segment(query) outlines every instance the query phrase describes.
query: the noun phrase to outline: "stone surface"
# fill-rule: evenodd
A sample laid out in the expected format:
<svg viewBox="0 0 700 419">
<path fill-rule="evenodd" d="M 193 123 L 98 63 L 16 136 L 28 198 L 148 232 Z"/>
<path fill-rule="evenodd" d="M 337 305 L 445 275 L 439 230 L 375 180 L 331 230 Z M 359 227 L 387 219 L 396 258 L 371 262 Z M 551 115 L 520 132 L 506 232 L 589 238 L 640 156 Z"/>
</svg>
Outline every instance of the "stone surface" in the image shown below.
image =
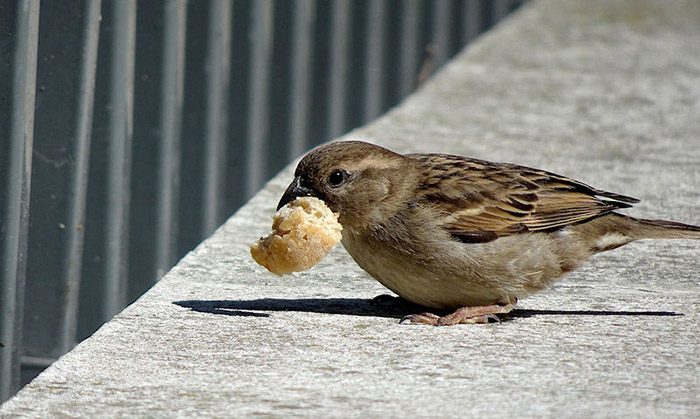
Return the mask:
<svg viewBox="0 0 700 419">
<path fill-rule="evenodd" d="M 60 360 L 0 408 L 0 416 L 139 416 L 162 417 L 182 416 L 439 417 L 448 416 L 601 417 L 700 417 L 700 241 L 642 241 L 597 257 L 547 291 L 522 301 L 514 319 L 503 323 L 439 328 L 397 324 L 405 310 L 389 305 L 371 305 L 368 299 L 386 291 L 360 270 L 340 247 L 310 271 L 281 278 L 268 273 L 249 257 L 248 244 L 267 232 L 276 202 L 291 178 L 291 167 L 281 173 L 212 236 L 182 260 L 159 284 Z M 405 103 L 376 122 L 348 135 L 402 151 L 437 151 L 532 165 L 577 178 L 600 188 L 643 199 L 629 214 L 700 224 L 700 3 L 692 1 L 534 1 L 475 43 Z"/>
</svg>

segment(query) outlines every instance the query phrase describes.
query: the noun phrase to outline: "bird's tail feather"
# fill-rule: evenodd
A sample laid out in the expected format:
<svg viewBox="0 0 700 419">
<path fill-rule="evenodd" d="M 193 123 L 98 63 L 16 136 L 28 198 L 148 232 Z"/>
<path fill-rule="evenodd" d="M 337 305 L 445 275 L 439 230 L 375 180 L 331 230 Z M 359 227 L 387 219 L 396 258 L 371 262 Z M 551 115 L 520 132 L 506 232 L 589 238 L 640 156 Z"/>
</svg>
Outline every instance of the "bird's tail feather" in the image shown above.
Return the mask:
<svg viewBox="0 0 700 419">
<path fill-rule="evenodd" d="M 639 219 L 629 217 L 633 220 L 637 222 L 639 227 L 638 234 L 640 239 L 648 238 L 667 239 L 700 239 L 700 226 L 691 225 L 677 222 L 662 220 Z"/>
</svg>

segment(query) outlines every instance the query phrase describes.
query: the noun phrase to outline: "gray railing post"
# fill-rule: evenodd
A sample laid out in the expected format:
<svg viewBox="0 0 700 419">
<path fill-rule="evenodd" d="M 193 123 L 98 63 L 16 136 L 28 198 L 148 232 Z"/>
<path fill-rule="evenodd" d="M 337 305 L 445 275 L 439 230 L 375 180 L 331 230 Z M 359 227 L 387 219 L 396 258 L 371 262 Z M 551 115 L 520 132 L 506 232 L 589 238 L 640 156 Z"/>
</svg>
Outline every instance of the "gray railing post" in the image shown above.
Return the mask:
<svg viewBox="0 0 700 419">
<path fill-rule="evenodd" d="M 32 157 L 38 44 L 39 12 L 39 1 L 25 0 L 17 3 L 15 26 L 15 36 L 12 84 L 2 86 L 11 89 L 12 111 L 10 116 L 7 184 L 0 187 L 7 188 L 4 202 L 0 201 L 0 205 L 5 205 L 5 221 L 0 278 L 0 400 L 4 400 L 19 388 L 24 301 L 25 271 L 27 259 L 27 243 L 28 237 Z"/>
</svg>

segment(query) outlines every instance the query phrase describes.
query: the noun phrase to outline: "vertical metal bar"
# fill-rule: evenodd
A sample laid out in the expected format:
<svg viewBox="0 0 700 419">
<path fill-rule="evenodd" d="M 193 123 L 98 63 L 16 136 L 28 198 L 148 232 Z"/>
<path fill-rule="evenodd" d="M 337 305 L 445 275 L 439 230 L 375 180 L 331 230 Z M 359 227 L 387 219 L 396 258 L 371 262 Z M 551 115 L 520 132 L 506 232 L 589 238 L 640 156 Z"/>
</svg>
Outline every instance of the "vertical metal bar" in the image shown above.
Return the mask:
<svg viewBox="0 0 700 419">
<path fill-rule="evenodd" d="M 347 81 L 350 17 L 352 3 L 347 0 L 338 0 L 332 3 L 331 44 L 330 78 L 330 85 L 328 98 L 329 120 L 328 131 L 327 135 L 329 139 L 340 136 L 346 130 L 346 113 Z"/>
<path fill-rule="evenodd" d="M 126 302 L 128 254 L 130 188 L 131 170 L 131 153 L 133 132 L 135 32 L 136 28 L 136 0 L 113 0 L 114 14 L 114 27 L 111 62 L 110 121 L 110 132 L 107 206 L 106 210 L 105 279 L 103 315 L 106 321 L 122 309 Z"/>
<path fill-rule="evenodd" d="M 382 35 L 386 24 L 386 4 L 385 0 L 374 0 L 369 3 L 369 16 L 367 17 L 366 62 L 364 67 L 365 73 L 363 118 L 364 122 L 368 122 L 376 118 L 382 112 L 384 95 L 382 90 L 384 83 L 384 59 L 385 55 L 383 50 L 385 37 Z"/>
<path fill-rule="evenodd" d="M 156 269 L 154 282 L 160 279 L 175 262 L 177 233 L 177 213 L 179 194 L 181 146 L 181 134 L 184 86 L 184 69 L 186 30 L 186 0 L 166 0 L 165 6 L 163 47 L 164 51 L 161 91 L 161 143 L 159 169 L 159 181 L 156 242 Z"/>
<path fill-rule="evenodd" d="M 312 52 L 313 25 L 315 9 L 315 0 L 297 0 L 294 6 L 292 51 L 291 98 L 291 118 L 290 153 L 293 158 L 302 154 L 309 146 L 307 138 L 309 130 L 311 80 L 312 66 Z"/>
<path fill-rule="evenodd" d="M 232 2 L 228 0 L 213 0 L 210 4 L 207 61 L 206 67 L 207 81 L 205 148 L 203 214 L 203 236 L 209 236 L 220 223 L 222 216 L 223 189 L 225 172 L 225 153 L 227 126 L 228 105 L 228 98 L 230 83 L 230 71 L 232 16 Z"/>
<path fill-rule="evenodd" d="M 15 50 L 12 89 L 12 108 L 9 139 L 9 161 L 6 210 L 7 220 L 3 253 L 3 264 L 1 297 L 0 340 L 4 346 L 0 353 L 0 401 L 3 401 L 13 394 L 19 387 L 24 301 L 25 275 L 29 216 L 32 155 L 38 45 L 39 11 L 39 1 L 23 0 L 17 4 Z"/>
<path fill-rule="evenodd" d="M 434 53 L 435 51 L 433 70 L 438 68 L 444 64 L 447 60 L 449 55 L 449 38 L 451 28 L 450 21 L 450 0 L 438 0 L 433 3 L 434 10 L 433 21 L 432 43 L 434 46 Z"/>
<path fill-rule="evenodd" d="M 483 21 L 481 17 L 481 10 L 482 0 L 465 0 L 462 19 L 463 25 L 462 44 L 465 45 L 470 42 L 481 33 L 483 26 Z"/>
<path fill-rule="evenodd" d="M 77 332 L 79 295 L 84 239 L 84 228 L 88 179 L 88 175 L 95 82 L 101 12 L 101 0 L 88 0 L 84 26 L 78 110 L 75 147 L 73 151 L 74 165 L 71 175 L 71 188 L 66 229 L 67 235 L 67 255 L 64 268 L 65 288 L 65 302 L 59 340 L 59 351 L 64 354 L 75 345 Z"/>
<path fill-rule="evenodd" d="M 400 61 L 399 78 L 400 76 L 399 86 L 400 96 L 405 97 L 415 89 L 417 80 L 418 70 L 418 58 L 417 54 L 418 36 L 418 25 L 420 4 L 418 0 L 405 0 L 401 4 L 404 9 L 401 18 Z"/>
<path fill-rule="evenodd" d="M 498 22 L 504 18 L 509 12 L 510 8 L 510 0 L 492 0 L 491 4 L 493 12 L 493 22 L 494 24 Z"/>
<path fill-rule="evenodd" d="M 250 107 L 247 138 L 248 168 L 246 188 L 246 193 L 249 197 L 262 186 L 266 175 L 266 163 L 265 148 L 268 142 L 269 106 L 269 77 L 271 69 L 272 39 L 273 29 L 272 25 L 273 5 L 272 0 L 255 0 L 252 5 L 252 38 L 250 68 L 250 79 L 248 96 Z"/>
</svg>

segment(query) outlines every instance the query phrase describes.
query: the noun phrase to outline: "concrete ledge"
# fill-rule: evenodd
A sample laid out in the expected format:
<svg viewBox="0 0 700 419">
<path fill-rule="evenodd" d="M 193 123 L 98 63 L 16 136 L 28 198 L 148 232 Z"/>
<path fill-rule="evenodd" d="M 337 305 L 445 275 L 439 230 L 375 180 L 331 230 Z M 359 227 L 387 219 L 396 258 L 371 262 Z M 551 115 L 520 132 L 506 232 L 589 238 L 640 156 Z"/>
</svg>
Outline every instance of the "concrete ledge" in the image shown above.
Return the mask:
<svg viewBox="0 0 700 419">
<path fill-rule="evenodd" d="M 270 215 L 292 172 L 289 167 L 178 265 L 159 284 L 47 370 L 0 408 L 0 416 L 151 416 L 306 416 L 439 417 L 443 416 L 610 417 L 696 417 L 700 416 L 700 242 L 640 242 L 598 257 L 548 291 L 522 301 L 517 318 L 498 324 L 438 328 L 398 325 L 402 308 L 370 305 L 368 299 L 386 291 L 364 274 L 340 247 L 312 270 L 282 280 L 261 270 L 248 255 L 248 244 L 269 229 Z M 692 1 L 547 1 L 533 2 L 473 45 L 408 101 L 378 121 L 349 135 L 402 151 L 439 151 L 535 166 L 568 175 L 604 189 L 643 199 L 629 214 L 700 224 L 700 3 Z"/>
</svg>

